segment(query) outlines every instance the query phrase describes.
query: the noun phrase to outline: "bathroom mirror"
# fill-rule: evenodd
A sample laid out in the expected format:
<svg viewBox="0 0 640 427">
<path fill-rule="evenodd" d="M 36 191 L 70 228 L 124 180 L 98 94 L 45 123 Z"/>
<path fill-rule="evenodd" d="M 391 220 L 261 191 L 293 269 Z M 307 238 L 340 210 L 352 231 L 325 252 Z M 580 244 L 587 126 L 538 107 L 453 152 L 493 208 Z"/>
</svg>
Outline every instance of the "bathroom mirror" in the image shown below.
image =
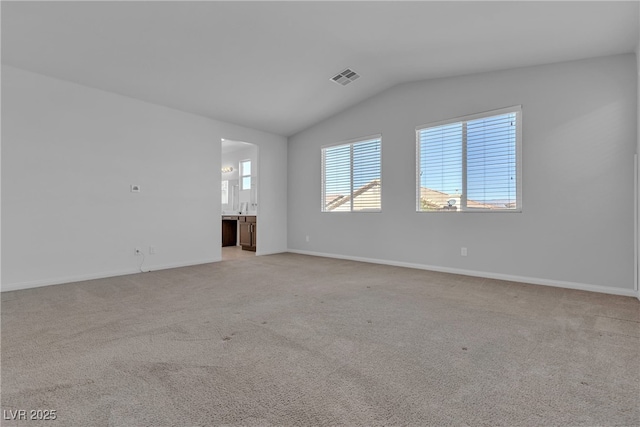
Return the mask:
<svg viewBox="0 0 640 427">
<path fill-rule="evenodd" d="M 257 197 L 258 178 L 257 163 L 258 147 L 250 143 L 225 139 L 222 141 L 221 170 L 222 214 L 229 214 L 257 215 L 258 208 Z"/>
</svg>

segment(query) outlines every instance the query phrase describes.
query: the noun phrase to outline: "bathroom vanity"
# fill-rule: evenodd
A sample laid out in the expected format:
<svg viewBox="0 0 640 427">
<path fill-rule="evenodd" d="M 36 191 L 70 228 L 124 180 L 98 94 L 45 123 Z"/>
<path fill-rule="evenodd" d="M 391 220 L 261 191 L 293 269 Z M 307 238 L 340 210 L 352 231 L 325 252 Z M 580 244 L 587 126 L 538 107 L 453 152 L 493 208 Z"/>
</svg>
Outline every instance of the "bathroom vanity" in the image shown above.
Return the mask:
<svg viewBox="0 0 640 427">
<path fill-rule="evenodd" d="M 235 246 L 239 244 L 243 250 L 256 251 L 257 225 L 257 216 L 253 215 L 222 215 L 222 246 Z"/>
</svg>

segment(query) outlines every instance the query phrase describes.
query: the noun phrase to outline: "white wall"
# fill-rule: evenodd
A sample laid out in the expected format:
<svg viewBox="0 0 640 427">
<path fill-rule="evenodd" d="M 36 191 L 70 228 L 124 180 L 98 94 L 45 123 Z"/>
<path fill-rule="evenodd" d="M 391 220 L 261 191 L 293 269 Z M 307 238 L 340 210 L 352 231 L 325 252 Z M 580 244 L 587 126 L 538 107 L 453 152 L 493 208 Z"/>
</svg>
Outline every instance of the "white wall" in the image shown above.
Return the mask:
<svg viewBox="0 0 640 427">
<path fill-rule="evenodd" d="M 410 83 L 396 86 L 289 139 L 288 246 L 294 251 L 407 265 L 616 293 L 633 295 L 633 155 L 636 149 L 636 129 L 637 115 L 635 57 L 631 54 L 611 57 Z M 520 104 L 523 110 L 523 213 L 415 213 L 415 127 L 427 123 Z M 383 136 L 382 213 L 320 213 L 320 149 L 321 145 L 379 133 Z M 461 246 L 468 247 L 468 257 L 460 257 Z"/>
<path fill-rule="evenodd" d="M 2 291 L 135 272 L 141 259 L 133 255 L 134 247 L 141 247 L 146 253 L 145 269 L 156 269 L 221 260 L 220 202 L 220 137 L 231 129 L 238 134 L 262 138 L 267 146 L 277 147 L 264 164 L 264 170 L 278 169 L 270 175 L 282 176 L 282 164 L 286 164 L 286 139 L 98 90 L 2 65 Z M 286 170 L 284 180 L 262 193 L 268 199 L 279 200 L 280 204 L 265 203 L 266 217 L 286 217 Z M 269 226 L 274 237 L 266 245 L 272 253 L 286 250 L 286 227 L 278 220 Z M 129 192 L 129 184 L 141 184 L 142 192 L 138 194 Z M 156 246 L 157 254 L 148 254 L 149 245 Z"/>
</svg>

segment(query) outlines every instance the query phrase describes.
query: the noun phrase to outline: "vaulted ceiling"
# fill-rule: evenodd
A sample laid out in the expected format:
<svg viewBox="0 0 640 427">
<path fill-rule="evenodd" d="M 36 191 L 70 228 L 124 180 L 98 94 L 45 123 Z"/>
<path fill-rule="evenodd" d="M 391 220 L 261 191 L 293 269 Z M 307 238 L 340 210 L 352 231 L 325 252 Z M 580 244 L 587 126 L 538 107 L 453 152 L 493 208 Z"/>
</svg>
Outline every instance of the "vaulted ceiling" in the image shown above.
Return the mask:
<svg viewBox="0 0 640 427">
<path fill-rule="evenodd" d="M 2 62 L 8 65 L 213 118 L 289 136 L 393 86 L 403 82 L 631 52 L 638 47 L 639 2 L 550 2 L 131 2 L 1 2 Z M 362 76 L 345 87 L 332 82 L 329 78 L 349 67 Z"/>
</svg>

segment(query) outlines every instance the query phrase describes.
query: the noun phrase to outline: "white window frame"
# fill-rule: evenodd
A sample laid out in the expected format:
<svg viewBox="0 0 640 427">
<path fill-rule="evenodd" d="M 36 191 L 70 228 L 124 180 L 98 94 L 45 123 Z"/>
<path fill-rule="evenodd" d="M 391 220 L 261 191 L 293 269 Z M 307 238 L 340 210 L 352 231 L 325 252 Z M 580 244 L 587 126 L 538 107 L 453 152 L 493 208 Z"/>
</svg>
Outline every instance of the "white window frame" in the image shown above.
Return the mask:
<svg viewBox="0 0 640 427">
<path fill-rule="evenodd" d="M 451 213 L 455 212 L 470 213 L 522 213 L 522 105 L 513 106 L 440 121 L 433 122 L 416 127 L 415 131 L 416 165 L 416 213 Z M 516 209 L 488 209 L 468 207 L 466 205 L 467 180 L 466 159 L 466 135 L 463 141 L 462 154 L 462 188 L 461 206 L 459 210 L 421 210 L 420 199 L 421 194 L 420 173 L 421 154 L 420 145 L 420 131 L 428 128 L 463 122 L 467 122 L 487 117 L 509 114 L 510 113 L 516 113 Z"/>
<path fill-rule="evenodd" d="M 362 137 L 325 145 L 321 146 L 321 213 L 358 213 L 378 213 L 382 212 L 382 168 L 382 134 L 375 134 L 366 137 Z M 353 185 L 353 146 L 358 143 L 366 142 L 376 140 L 380 140 L 380 150 L 379 154 L 380 158 L 380 176 L 379 180 L 380 202 L 380 208 L 376 209 L 370 209 L 354 210 L 354 199 L 353 194 L 354 190 Z M 350 146 L 351 153 L 350 156 L 350 179 L 351 183 L 350 196 L 350 209 L 338 211 L 334 210 L 326 210 L 325 159 L 325 149 L 340 146 Z"/>
</svg>

